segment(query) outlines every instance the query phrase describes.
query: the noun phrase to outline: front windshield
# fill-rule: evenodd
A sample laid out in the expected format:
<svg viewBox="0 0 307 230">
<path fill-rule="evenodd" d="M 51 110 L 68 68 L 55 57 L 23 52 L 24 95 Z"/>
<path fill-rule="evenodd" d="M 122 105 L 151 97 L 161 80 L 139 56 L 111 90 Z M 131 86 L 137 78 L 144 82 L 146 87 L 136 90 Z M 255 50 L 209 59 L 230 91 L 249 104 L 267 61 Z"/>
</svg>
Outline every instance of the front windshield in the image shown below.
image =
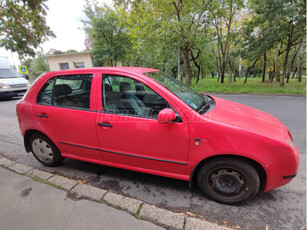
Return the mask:
<svg viewBox="0 0 307 230">
<path fill-rule="evenodd" d="M 19 77 L 17 73 L 17 72 L 12 69 L 0 69 L 0 78 L 17 78 Z"/>
<path fill-rule="evenodd" d="M 144 74 L 148 76 L 156 81 L 161 84 L 177 96 L 187 104 L 193 109 L 198 112 L 200 112 L 206 107 L 209 105 L 207 98 L 201 95 L 183 83 L 172 77 L 167 76 L 165 73 L 159 71 L 157 72 L 149 72 Z"/>
</svg>

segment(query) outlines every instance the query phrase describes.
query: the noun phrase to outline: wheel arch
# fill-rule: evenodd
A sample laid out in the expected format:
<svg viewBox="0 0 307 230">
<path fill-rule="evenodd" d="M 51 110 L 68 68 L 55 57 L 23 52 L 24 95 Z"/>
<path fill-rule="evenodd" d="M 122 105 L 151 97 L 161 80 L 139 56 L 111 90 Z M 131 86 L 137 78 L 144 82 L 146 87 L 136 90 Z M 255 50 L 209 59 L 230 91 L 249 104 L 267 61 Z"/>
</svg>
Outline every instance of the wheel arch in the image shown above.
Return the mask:
<svg viewBox="0 0 307 230">
<path fill-rule="evenodd" d="M 260 186 L 259 190 L 262 191 L 264 191 L 267 183 L 267 175 L 264 169 L 261 164 L 254 160 L 249 158 L 237 155 L 230 155 L 226 154 L 228 155 L 217 155 L 206 158 L 201 161 L 195 166 L 190 175 L 189 186 L 190 190 L 191 189 L 196 185 L 197 185 L 197 176 L 200 169 L 200 168 L 208 162 L 214 160 L 221 158 L 231 158 L 241 160 L 246 162 L 254 167 L 258 174 L 260 181 Z"/>
<path fill-rule="evenodd" d="M 52 141 L 57 148 L 58 150 L 58 148 L 55 144 L 47 135 L 40 131 L 33 129 L 29 129 L 31 130 L 27 130 L 24 135 L 24 144 L 26 152 L 31 152 L 31 150 L 32 150 L 29 142 L 32 135 L 36 133 L 39 133 L 43 135 Z"/>
</svg>

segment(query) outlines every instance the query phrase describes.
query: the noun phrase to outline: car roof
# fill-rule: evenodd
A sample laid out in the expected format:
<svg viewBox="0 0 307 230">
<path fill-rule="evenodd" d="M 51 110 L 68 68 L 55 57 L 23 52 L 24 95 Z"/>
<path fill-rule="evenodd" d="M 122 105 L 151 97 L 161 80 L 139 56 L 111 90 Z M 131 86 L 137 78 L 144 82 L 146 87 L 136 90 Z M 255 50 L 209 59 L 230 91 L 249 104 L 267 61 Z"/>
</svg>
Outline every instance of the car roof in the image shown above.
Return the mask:
<svg viewBox="0 0 307 230">
<path fill-rule="evenodd" d="M 96 67 L 92 68 L 71 69 L 56 71 L 52 71 L 48 73 L 66 73 L 64 74 L 78 72 L 82 71 L 86 72 L 87 71 L 97 71 L 101 70 L 110 71 L 118 71 L 128 73 L 140 73 L 153 72 L 160 71 L 156 69 L 147 68 L 143 67 Z"/>
</svg>

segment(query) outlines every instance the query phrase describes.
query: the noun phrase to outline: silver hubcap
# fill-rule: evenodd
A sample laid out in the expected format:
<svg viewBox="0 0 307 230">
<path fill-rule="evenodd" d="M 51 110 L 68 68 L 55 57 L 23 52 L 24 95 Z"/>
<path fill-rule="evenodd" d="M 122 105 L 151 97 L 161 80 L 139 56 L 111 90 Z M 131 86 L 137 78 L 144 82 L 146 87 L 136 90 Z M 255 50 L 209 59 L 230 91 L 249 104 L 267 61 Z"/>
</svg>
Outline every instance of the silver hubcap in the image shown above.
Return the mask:
<svg viewBox="0 0 307 230">
<path fill-rule="evenodd" d="M 32 149 L 34 154 L 42 161 L 47 163 L 52 161 L 53 157 L 53 152 L 49 144 L 43 140 L 39 139 L 35 139 L 32 143 Z"/>
</svg>

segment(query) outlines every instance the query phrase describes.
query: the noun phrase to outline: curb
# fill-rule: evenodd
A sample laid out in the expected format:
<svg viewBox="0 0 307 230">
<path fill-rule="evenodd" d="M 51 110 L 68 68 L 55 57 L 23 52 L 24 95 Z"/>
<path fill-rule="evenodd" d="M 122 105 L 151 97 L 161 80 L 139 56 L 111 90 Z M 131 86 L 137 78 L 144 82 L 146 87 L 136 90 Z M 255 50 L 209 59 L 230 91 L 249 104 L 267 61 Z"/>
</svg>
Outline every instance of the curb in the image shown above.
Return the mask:
<svg viewBox="0 0 307 230">
<path fill-rule="evenodd" d="M 187 217 L 182 213 L 177 213 L 148 204 L 140 200 L 127 197 L 110 192 L 106 190 L 91 186 L 78 181 L 61 176 L 36 169 L 16 162 L 0 156 L 0 166 L 21 175 L 27 176 L 35 180 L 65 191 L 70 195 L 73 195 L 77 199 L 83 198 L 91 200 L 95 202 L 99 202 L 120 210 L 125 211 L 136 217 L 136 218 L 148 221 L 165 228 L 170 229 L 191 230 L 189 229 L 198 230 L 228 230 L 233 228 L 217 225 L 217 224 L 195 218 Z"/>
</svg>

